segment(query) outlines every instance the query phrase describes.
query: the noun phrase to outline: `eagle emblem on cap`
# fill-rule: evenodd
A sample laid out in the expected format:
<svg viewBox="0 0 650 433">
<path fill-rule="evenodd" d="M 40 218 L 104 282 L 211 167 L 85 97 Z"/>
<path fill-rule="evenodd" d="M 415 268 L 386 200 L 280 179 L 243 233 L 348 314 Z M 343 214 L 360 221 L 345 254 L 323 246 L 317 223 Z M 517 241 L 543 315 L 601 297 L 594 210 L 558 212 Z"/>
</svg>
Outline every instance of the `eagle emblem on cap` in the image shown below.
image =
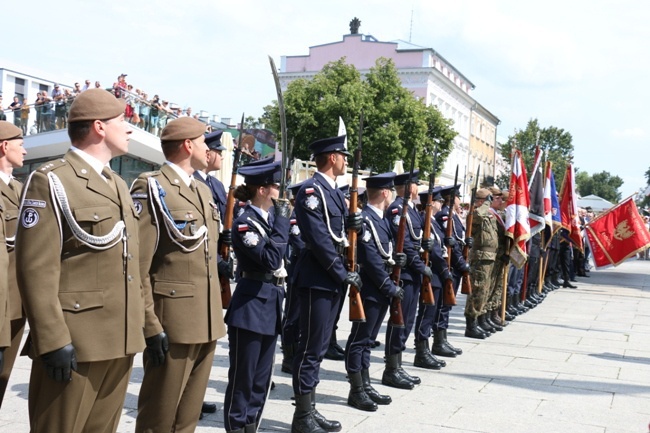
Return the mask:
<svg viewBox="0 0 650 433">
<path fill-rule="evenodd" d="M 244 245 L 250 248 L 257 246 L 260 240 L 258 234 L 252 231 L 249 231 L 244 235 L 243 240 Z"/>
<path fill-rule="evenodd" d="M 305 201 L 305 206 L 311 210 L 315 210 L 319 205 L 320 203 L 319 198 L 313 195 L 308 196 Z"/>
</svg>

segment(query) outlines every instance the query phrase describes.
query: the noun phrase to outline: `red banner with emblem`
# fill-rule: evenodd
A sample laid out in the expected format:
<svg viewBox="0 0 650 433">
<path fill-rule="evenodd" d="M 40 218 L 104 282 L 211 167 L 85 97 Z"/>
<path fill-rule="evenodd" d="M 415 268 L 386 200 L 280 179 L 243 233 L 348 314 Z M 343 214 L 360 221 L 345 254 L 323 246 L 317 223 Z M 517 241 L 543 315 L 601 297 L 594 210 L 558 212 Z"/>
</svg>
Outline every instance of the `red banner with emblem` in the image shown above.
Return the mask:
<svg viewBox="0 0 650 433">
<path fill-rule="evenodd" d="M 569 231 L 568 238 L 579 251 L 583 251 L 582 238 L 578 216 L 577 204 L 577 200 L 574 171 L 572 164 L 567 164 L 566 172 L 562 186 L 560 196 L 560 208 L 562 227 Z"/>
<path fill-rule="evenodd" d="M 587 237 L 592 253 L 596 267 L 601 268 L 611 266 L 616 266 L 628 258 L 634 256 L 637 252 L 642 251 L 650 246 L 650 233 L 633 200 L 629 197 L 603 214 L 594 219 L 585 226 Z"/>
</svg>

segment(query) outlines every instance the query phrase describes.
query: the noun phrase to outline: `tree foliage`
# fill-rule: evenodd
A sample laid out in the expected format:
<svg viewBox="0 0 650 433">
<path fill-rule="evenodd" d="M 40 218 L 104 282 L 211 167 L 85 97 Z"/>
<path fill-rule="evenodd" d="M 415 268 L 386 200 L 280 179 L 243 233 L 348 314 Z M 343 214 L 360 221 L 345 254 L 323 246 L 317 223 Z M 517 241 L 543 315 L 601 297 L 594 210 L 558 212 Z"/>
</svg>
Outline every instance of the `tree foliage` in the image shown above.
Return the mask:
<svg viewBox="0 0 650 433">
<path fill-rule="evenodd" d="M 581 196 L 584 197 L 588 195 L 595 195 L 605 199 L 613 203 L 617 203 L 621 198 L 621 194 L 618 190 L 623 184 L 623 180 L 618 176 L 612 176 L 608 171 L 603 171 L 590 176 L 587 172 L 581 171 L 576 174 L 576 188 Z"/>
<path fill-rule="evenodd" d="M 359 131 L 359 117 L 362 110 L 364 115 L 362 168 L 380 172 L 391 170 L 395 161 L 401 159 L 407 162 L 415 145 L 417 158 L 416 165 L 425 172 L 431 172 L 433 149 L 437 142 L 439 172 L 450 152 L 456 132 L 451 128 L 452 122 L 445 119 L 435 107 L 427 106 L 402 86 L 392 59 L 380 58 L 364 78 L 353 65 L 347 65 L 344 57 L 325 66 L 312 80 L 300 79 L 291 82 L 283 94 L 287 121 L 288 140 L 295 139 L 294 156 L 305 160 L 310 158 L 309 144 L 315 140 L 336 135 L 339 116 L 345 121 L 348 135 L 348 145 L 350 149 L 356 147 Z M 266 107 L 260 121 L 273 131 L 280 131 L 277 100 Z"/>
<path fill-rule="evenodd" d="M 559 193 L 561 188 L 567 165 L 573 161 L 573 154 L 574 148 L 571 134 L 559 128 L 551 126 L 546 128 L 541 128 L 537 119 L 531 119 L 523 130 L 516 131 L 501 147 L 501 154 L 507 161 L 511 161 L 512 152 L 515 147 L 520 150 L 528 173 L 532 172 L 536 145 L 539 144 L 540 150 L 547 152 L 547 160 L 552 161 L 552 167 Z M 509 188 L 510 172 L 509 167 L 507 173 L 501 176 L 497 179 L 497 183 L 501 188 Z M 537 141 L 537 135 L 539 132 L 539 141 Z"/>
</svg>

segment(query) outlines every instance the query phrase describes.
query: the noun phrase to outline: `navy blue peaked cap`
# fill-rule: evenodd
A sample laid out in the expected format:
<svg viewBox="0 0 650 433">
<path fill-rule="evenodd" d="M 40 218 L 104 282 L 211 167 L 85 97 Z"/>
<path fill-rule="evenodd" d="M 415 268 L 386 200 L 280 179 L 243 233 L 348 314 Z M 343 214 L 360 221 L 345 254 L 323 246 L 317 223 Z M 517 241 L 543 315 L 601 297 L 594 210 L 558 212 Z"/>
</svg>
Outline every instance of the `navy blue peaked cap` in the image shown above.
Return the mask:
<svg viewBox="0 0 650 433">
<path fill-rule="evenodd" d="M 405 185 L 408 180 L 410 172 L 406 172 L 395 176 L 394 183 L 396 185 Z M 419 181 L 418 177 L 420 172 L 419 169 L 415 169 L 413 173 L 413 175 L 410 182 L 419 185 Z"/>
<path fill-rule="evenodd" d="M 295 197 L 300 189 L 304 183 L 304 181 L 302 181 L 295 184 L 291 185 L 286 188 L 290 191 L 291 191 L 292 196 Z"/>
<path fill-rule="evenodd" d="M 336 152 L 341 153 L 347 156 L 352 156 L 345 147 L 345 143 L 346 135 L 342 135 L 342 136 L 326 138 L 315 141 L 309 145 L 310 151 L 311 149 L 313 155 Z"/>
<path fill-rule="evenodd" d="M 205 135 L 205 142 L 208 148 L 208 149 L 217 151 L 222 150 L 227 150 L 221 143 L 221 139 L 223 132 L 222 130 L 218 130 Z"/>
<path fill-rule="evenodd" d="M 373 188 L 380 189 L 384 188 L 389 189 L 394 187 L 394 180 L 397 174 L 393 172 L 387 172 L 363 178 L 366 184 L 366 188 Z"/>
<path fill-rule="evenodd" d="M 443 197 L 449 196 L 451 193 L 451 191 L 455 189 L 455 195 L 458 196 L 460 192 L 460 184 L 455 184 L 457 185 L 453 185 L 442 187 L 442 188 L 440 192 Z"/>
<path fill-rule="evenodd" d="M 433 188 L 432 194 L 432 198 L 434 201 L 438 200 L 442 200 L 443 198 L 441 191 L 444 188 L 440 186 Z M 428 190 L 419 193 L 419 196 L 420 202 L 425 205 L 428 199 Z"/>
<path fill-rule="evenodd" d="M 268 158 L 268 162 L 265 164 L 254 163 L 243 166 L 239 169 L 238 173 L 243 176 L 246 184 L 249 185 L 260 185 L 260 186 L 280 183 L 281 177 L 281 165 L 279 161 L 277 162 L 272 161 L 272 158 Z"/>
</svg>

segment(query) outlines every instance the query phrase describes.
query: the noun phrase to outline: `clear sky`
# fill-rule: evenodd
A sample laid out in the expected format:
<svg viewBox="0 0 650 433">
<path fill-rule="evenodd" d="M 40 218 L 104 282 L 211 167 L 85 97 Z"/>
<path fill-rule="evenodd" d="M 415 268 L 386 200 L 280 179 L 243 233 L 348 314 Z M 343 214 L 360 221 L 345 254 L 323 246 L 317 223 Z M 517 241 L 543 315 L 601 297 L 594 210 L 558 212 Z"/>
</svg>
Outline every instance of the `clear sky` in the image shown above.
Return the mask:
<svg viewBox="0 0 650 433">
<path fill-rule="evenodd" d="M 505 138 L 535 117 L 543 127 L 554 126 L 568 131 L 573 137 L 576 167 L 592 174 L 605 170 L 624 179 L 623 198 L 645 184 L 644 172 L 650 167 L 649 87 L 644 82 L 650 75 L 650 3 L 646 0 L 613 1 L 599 0 L 495 1 L 295 0 L 239 0 L 235 1 L 201 0 L 113 1 L 30 0 L 2 2 L 3 38 L 0 47 L 0 66 L 71 84 L 86 78 L 110 86 L 119 73 L 128 73 L 127 82 L 161 98 L 213 114 L 239 119 L 242 114 L 260 116 L 263 107 L 276 98 L 267 56 L 272 55 L 279 67 L 280 56 L 308 54 L 308 47 L 341 40 L 349 31 L 349 21 L 356 16 L 361 20 L 360 33 L 370 34 L 382 42 L 401 39 L 436 50 L 476 85 L 471 95 L 501 120 L 497 136 Z"/>
</svg>

